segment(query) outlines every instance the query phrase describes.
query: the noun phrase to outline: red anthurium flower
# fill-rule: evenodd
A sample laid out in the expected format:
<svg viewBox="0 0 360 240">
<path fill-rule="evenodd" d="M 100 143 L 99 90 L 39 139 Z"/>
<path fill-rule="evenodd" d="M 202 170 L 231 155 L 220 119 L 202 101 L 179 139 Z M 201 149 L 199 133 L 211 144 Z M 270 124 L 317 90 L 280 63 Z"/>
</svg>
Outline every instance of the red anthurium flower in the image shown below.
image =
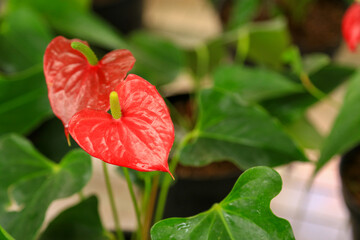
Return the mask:
<svg viewBox="0 0 360 240">
<path fill-rule="evenodd" d="M 105 111 L 101 111 L 89 109 L 82 110 L 72 117 L 69 123 L 69 131 L 74 140 L 87 152 L 91 155 L 108 163 L 141 171 L 162 171 L 170 173 L 167 162 L 169 153 L 174 140 L 174 128 L 166 104 L 154 86 L 137 75 L 131 74 L 117 86 L 115 91 L 110 94 L 111 111 L 112 115 Z M 119 107 L 116 111 L 116 103 Z"/>
<path fill-rule="evenodd" d="M 88 108 L 102 110 L 109 110 L 109 94 L 125 77 L 127 73 L 135 63 L 135 59 L 131 53 L 127 50 L 116 50 L 111 52 L 106 55 L 98 62 L 95 54 L 91 51 L 86 42 L 76 39 L 69 40 L 60 36 L 52 40 L 45 51 L 44 60 L 44 72 L 48 89 L 48 94 L 51 106 L 55 115 L 64 123 L 66 136 L 69 121 L 74 114 L 83 109 Z M 74 43 L 78 46 L 77 50 L 74 49 Z"/>
<path fill-rule="evenodd" d="M 360 3 L 356 2 L 355 2 L 348 8 L 343 18 L 342 23 L 342 30 L 343 36 L 347 44 L 351 51 L 355 51 L 357 46 L 360 41 Z"/>
</svg>

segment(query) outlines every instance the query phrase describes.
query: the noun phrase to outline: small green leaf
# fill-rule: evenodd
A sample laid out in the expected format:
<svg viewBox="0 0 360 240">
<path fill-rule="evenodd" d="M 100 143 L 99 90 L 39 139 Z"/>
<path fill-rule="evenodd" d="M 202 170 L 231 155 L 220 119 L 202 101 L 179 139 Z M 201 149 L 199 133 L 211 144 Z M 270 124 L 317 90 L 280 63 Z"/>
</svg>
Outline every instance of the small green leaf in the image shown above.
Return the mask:
<svg viewBox="0 0 360 240">
<path fill-rule="evenodd" d="M 321 154 L 320 158 L 317 163 L 316 171 L 320 170 L 335 154 L 342 153 L 350 149 L 360 142 L 360 113 L 358 109 L 358 105 L 360 101 L 360 70 L 358 70 L 354 76 L 350 80 L 348 88 L 343 104 L 335 121 L 331 131 L 329 135 L 325 140 L 323 147 L 321 150 Z"/>
<path fill-rule="evenodd" d="M 136 59 L 136 63 L 132 71 L 157 86 L 159 86 L 173 81 L 184 67 L 185 61 L 185 55 L 183 51 L 171 42 L 154 35 L 144 32 L 136 32 L 130 36 L 130 41 L 131 45 L 130 48 Z"/>
<path fill-rule="evenodd" d="M 261 2 L 262 1 L 256 0 L 234 0 L 234 4 L 231 8 L 230 13 L 230 18 L 227 27 L 229 30 L 233 30 L 238 28 L 249 22 L 250 22 L 257 12 L 258 9 Z"/>
<path fill-rule="evenodd" d="M 287 96 L 281 97 L 274 99 L 266 100 L 261 103 L 262 106 L 283 123 L 287 124 L 296 121 L 303 116 L 307 108 L 319 101 L 317 99 L 307 92 L 306 93 L 305 88 L 303 93 L 297 93 Z M 332 64 L 329 64 L 309 76 L 313 84 L 324 93 L 329 93 L 341 84 L 345 82 L 354 72 L 354 69 L 349 67 Z"/>
<path fill-rule="evenodd" d="M 89 156 L 81 150 L 74 150 L 67 154 L 58 165 L 39 154 L 27 140 L 17 135 L 6 135 L 0 138 L 0 224 L 16 239 L 35 239 L 42 224 L 47 209 L 52 202 L 57 199 L 67 197 L 81 190 L 91 177 L 91 161 Z"/>
<path fill-rule="evenodd" d="M 220 67 L 215 71 L 214 75 L 215 87 L 237 94 L 243 99 L 248 101 L 255 102 L 262 100 L 286 95 L 297 92 L 302 91 L 302 86 L 273 71 L 260 68 L 254 68 L 235 66 L 226 66 Z"/>
<path fill-rule="evenodd" d="M 261 239 L 276 240 L 285 240 L 295 239 L 292 230 L 291 226 L 287 220 L 278 217 L 273 214 L 270 208 L 270 201 L 281 191 L 282 185 L 282 181 L 280 175 L 275 171 L 266 167 L 256 167 L 246 171 L 240 176 L 229 195 L 221 202 L 215 205 L 209 210 L 192 217 L 186 218 L 172 218 L 163 220 L 155 224 L 151 230 L 151 236 L 153 240 L 161 240 L 166 239 L 177 240 L 194 239 L 201 240 L 210 239 L 233 240 L 257 240 Z"/>
<path fill-rule="evenodd" d="M 180 156 L 181 163 L 185 165 L 199 166 L 208 164 L 212 162 L 228 160 L 234 163 L 242 169 L 260 165 L 275 166 L 288 163 L 295 160 L 308 161 L 303 153 L 285 133 L 280 125 L 271 118 L 263 109 L 256 105 L 249 105 L 245 104 L 238 98 L 229 93 L 218 91 L 214 89 L 200 91 L 199 106 L 199 118 L 195 129 L 196 137 L 189 142 L 182 150 Z"/>
<path fill-rule="evenodd" d="M 287 49 L 290 44 L 290 39 L 289 34 L 287 30 L 287 25 L 285 19 L 278 18 L 270 21 L 258 23 L 252 23 L 249 25 L 250 33 L 250 45 L 248 54 L 248 58 L 255 63 L 262 64 L 273 67 L 278 68 L 282 65 L 282 61 L 281 57 L 283 52 Z"/>
<path fill-rule="evenodd" d="M 44 76 L 42 70 L 42 66 L 38 66 L 21 73 L 7 77 L 0 75 L 0 135 L 6 133 L 15 132 L 21 134 L 27 134 L 48 117 L 53 115 L 47 95 L 47 91 Z"/>
<path fill-rule="evenodd" d="M 14 238 L 12 238 L 0 225 L 0 240 L 14 240 Z"/>
<path fill-rule="evenodd" d="M 91 196 L 78 204 L 68 209 L 63 212 L 52 221 L 47 228 L 40 238 L 42 240 L 60 240 L 69 239 L 74 240 L 78 239 L 79 240 L 83 239 L 90 240 L 98 240 L 107 239 L 104 234 L 104 230 L 102 225 L 98 211 L 98 201 L 95 196 Z"/>
</svg>

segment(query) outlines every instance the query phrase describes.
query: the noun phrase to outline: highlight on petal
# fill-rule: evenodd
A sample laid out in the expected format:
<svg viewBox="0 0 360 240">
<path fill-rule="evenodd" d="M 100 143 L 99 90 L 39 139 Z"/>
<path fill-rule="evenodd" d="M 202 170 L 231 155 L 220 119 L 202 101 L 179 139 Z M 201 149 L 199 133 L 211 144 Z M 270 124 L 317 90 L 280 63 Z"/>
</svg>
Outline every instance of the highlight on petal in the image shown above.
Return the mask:
<svg viewBox="0 0 360 240">
<path fill-rule="evenodd" d="M 44 60 L 44 72 L 48 89 L 48 94 L 51 106 L 55 115 L 63 122 L 65 129 L 68 127 L 68 123 L 73 115 L 82 109 L 89 108 L 99 110 L 107 110 L 109 107 L 109 100 L 108 95 L 126 76 L 127 72 L 131 70 L 135 62 L 133 55 L 127 50 L 116 50 L 109 53 L 100 60 L 97 65 L 93 65 L 89 64 L 85 56 L 80 52 L 71 47 L 71 42 L 77 41 L 89 45 L 85 42 L 77 39 L 70 40 L 60 36 L 52 40 L 45 51 Z"/>
<path fill-rule="evenodd" d="M 115 88 L 118 94 L 122 115 L 120 119 L 114 119 L 109 112 L 87 109 L 81 111 L 72 117 L 69 124 L 69 132 L 77 143 L 87 152 L 91 155 L 104 161 L 111 164 L 127 167 L 141 171 L 161 171 L 170 173 L 168 165 L 168 156 L 174 141 L 174 127 L 167 106 L 155 87 L 145 80 L 138 76 L 134 75 L 130 75 Z"/>
</svg>

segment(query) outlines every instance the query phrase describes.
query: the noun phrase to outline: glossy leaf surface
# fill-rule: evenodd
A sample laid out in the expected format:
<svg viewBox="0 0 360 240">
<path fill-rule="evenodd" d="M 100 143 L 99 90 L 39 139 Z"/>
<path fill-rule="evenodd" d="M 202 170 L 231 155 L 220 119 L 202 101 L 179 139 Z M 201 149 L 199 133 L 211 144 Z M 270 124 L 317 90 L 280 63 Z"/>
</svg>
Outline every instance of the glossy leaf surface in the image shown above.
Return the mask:
<svg viewBox="0 0 360 240">
<path fill-rule="evenodd" d="M 199 166 L 208 164 L 212 162 L 228 160 L 233 162 L 242 169 L 260 165 L 275 166 L 288 163 L 295 160 L 307 161 L 307 160 L 300 149 L 295 144 L 278 123 L 273 120 L 263 109 L 256 105 L 249 105 L 243 102 L 238 98 L 230 93 L 218 91 L 214 89 L 209 89 L 201 92 L 199 102 L 199 117 L 195 131 L 195 137 L 184 148 L 181 153 L 180 158 L 181 163 L 185 165 Z"/>
<path fill-rule="evenodd" d="M 75 150 L 66 155 L 62 160 L 60 164 L 56 164 L 50 161 L 37 152 L 27 140 L 17 135 L 5 135 L 0 140 L 0 224 L 16 239 L 35 239 L 42 224 L 47 209 L 52 202 L 57 199 L 67 197 L 79 191 L 88 181 L 91 175 L 91 163 L 90 158 L 87 154 L 80 150 Z"/>
<path fill-rule="evenodd" d="M 217 69 L 214 74 L 215 87 L 239 95 L 243 99 L 248 101 L 255 102 L 262 100 L 281 96 L 297 92 L 302 91 L 302 86 L 293 82 L 293 81 L 275 72 L 260 68 L 252 68 L 236 66 L 224 66 Z"/>
<path fill-rule="evenodd" d="M 214 206 L 209 210 L 192 217 L 186 218 L 172 218 L 163 220 L 155 224 L 151 230 L 151 236 L 153 240 L 164 240 L 162 239 L 177 240 L 193 239 L 202 240 L 210 239 L 233 240 L 256 240 L 263 239 L 272 240 L 295 239 L 292 230 L 291 226 L 287 220 L 278 217 L 273 214 L 270 208 L 270 202 L 281 190 L 282 186 L 282 182 L 281 178 L 277 172 L 267 167 L 256 167 L 246 171 L 240 176 L 229 195 L 222 201 Z"/>
<path fill-rule="evenodd" d="M 70 119 L 74 114 L 83 109 L 88 108 L 99 110 L 107 110 L 109 107 L 109 94 L 125 77 L 127 73 L 132 67 L 135 61 L 131 53 L 127 50 L 116 50 L 111 52 L 106 55 L 94 66 L 89 64 L 84 55 L 70 46 L 72 41 L 81 41 L 76 39 L 70 40 L 60 36 L 52 40 L 45 51 L 44 62 L 44 72 L 48 89 L 48 93 L 51 106 L 56 116 L 61 119 L 66 129 Z"/>
<path fill-rule="evenodd" d="M 323 147 L 321 150 L 321 155 L 319 160 L 317 163 L 317 171 L 323 167 L 335 154 L 342 153 L 354 147 L 359 143 L 360 139 L 360 113 L 358 110 L 358 106 L 360 99 L 360 71 L 357 71 L 350 80 L 347 92 L 345 97 L 344 102 L 336 119 L 334 123 L 331 131 L 329 135 L 325 140 Z"/>
<path fill-rule="evenodd" d="M 360 41 L 360 3 L 356 2 L 354 2 L 347 10 L 344 15 L 342 21 L 342 32 L 344 39 L 348 46 L 351 51 L 355 51 Z"/>
<path fill-rule="evenodd" d="M 150 80 L 156 86 L 160 86 L 172 82 L 183 69 L 185 64 L 185 54 L 179 47 L 170 41 L 145 32 L 136 32 L 131 35 L 130 40 L 130 49 L 133 53 L 137 61 L 134 68 L 131 72 Z"/>
<path fill-rule="evenodd" d="M 43 74 L 41 65 L 24 72 L 10 76 L 0 76 L 0 135 L 7 133 L 13 132 L 21 134 L 27 134 L 47 118 L 53 115 L 48 99 L 46 87 L 44 83 L 45 80 Z"/>
<path fill-rule="evenodd" d="M 41 235 L 40 240 L 60 240 L 69 239 L 73 240 L 77 239 L 98 240 L 102 240 L 109 239 L 104 236 L 105 232 L 102 225 L 98 211 L 98 201 L 95 196 L 91 196 L 78 204 L 64 211 L 51 222 L 48 226 L 43 234 Z"/>
<path fill-rule="evenodd" d="M 69 130 L 71 135 L 78 144 L 87 152 L 91 155 L 108 163 L 120 166 L 132 168 L 141 171 L 163 171 L 168 172 L 168 156 L 174 140 L 174 129 L 166 104 L 153 85 L 138 76 L 130 74 L 126 79 L 117 86 L 116 91 L 118 94 L 122 115 L 120 119 L 115 119 L 107 112 L 88 109 L 83 110 L 76 114 L 71 120 L 69 126 Z"/>
</svg>

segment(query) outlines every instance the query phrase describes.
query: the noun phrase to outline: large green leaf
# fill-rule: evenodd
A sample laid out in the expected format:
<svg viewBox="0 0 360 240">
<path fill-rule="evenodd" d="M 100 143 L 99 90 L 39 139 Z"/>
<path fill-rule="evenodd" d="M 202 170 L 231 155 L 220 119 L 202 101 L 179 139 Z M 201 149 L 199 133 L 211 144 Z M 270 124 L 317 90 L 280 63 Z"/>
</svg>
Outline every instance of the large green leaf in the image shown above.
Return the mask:
<svg viewBox="0 0 360 240">
<path fill-rule="evenodd" d="M 32 8 L 40 13 L 50 24 L 57 32 L 73 37 L 80 38 L 103 47 L 111 49 L 120 48 L 126 48 L 126 44 L 119 33 L 103 20 L 84 8 L 80 1 L 64 0 L 9 0 L 9 6 L 10 12 L 17 8 L 25 5 Z"/>
<path fill-rule="evenodd" d="M 270 202 L 281 190 L 282 186 L 282 182 L 281 178 L 277 172 L 267 167 L 256 167 L 246 171 L 240 176 L 229 195 L 222 201 L 218 204 L 216 204 L 209 210 L 192 217 L 186 218 L 172 218 L 163 220 L 155 224 L 151 230 L 151 236 L 153 240 L 157 240 L 170 239 L 168 240 L 193 239 L 201 240 L 210 239 L 233 240 L 257 240 L 261 239 L 274 240 L 285 240 L 295 239 L 292 230 L 291 226 L 287 220 L 279 218 L 273 214 L 270 208 Z"/>
<path fill-rule="evenodd" d="M 0 76 L 0 135 L 5 133 L 16 132 L 16 133 L 25 134 L 29 132 L 46 118 L 52 115 L 52 113 L 47 95 L 47 91 L 44 76 L 42 70 L 42 66 L 37 66 L 27 71 L 10 77 Z"/>
<path fill-rule="evenodd" d="M 51 41 L 52 37 L 46 25 L 40 16 L 29 7 L 22 7 L 4 16 L 0 24 L 0 71 L 7 73 L 11 73 L 25 70 L 37 64 L 42 63 L 45 49 L 48 43 Z"/>
<path fill-rule="evenodd" d="M 76 205 L 64 211 L 51 222 L 45 231 L 41 236 L 40 240 L 80 240 L 84 239 L 89 240 L 98 240 L 107 239 L 104 234 L 105 232 L 102 225 L 98 211 L 98 201 L 96 197 L 92 196 Z"/>
<path fill-rule="evenodd" d="M 0 240 L 14 240 L 4 229 L 0 226 Z"/>
<path fill-rule="evenodd" d="M 16 239 L 35 239 L 44 219 L 46 211 L 51 202 L 57 199 L 67 197 L 81 190 L 91 177 L 91 163 L 89 155 L 81 150 L 75 150 L 66 155 L 62 160 L 60 164 L 56 164 L 47 159 L 37 152 L 27 140 L 17 135 L 6 135 L 0 138 L 0 224 Z M 18 206 L 15 209 L 10 207 Z"/>
<path fill-rule="evenodd" d="M 285 133 L 279 124 L 272 119 L 263 109 L 256 105 L 248 105 L 244 103 L 238 98 L 227 92 L 222 92 L 215 89 L 204 90 L 200 93 L 199 104 L 200 115 L 194 132 L 195 136 L 182 150 L 180 157 L 181 163 L 185 165 L 199 166 L 208 164 L 212 162 L 228 160 L 233 162 L 242 169 L 260 165 L 275 166 L 288 163 L 295 160 L 307 161 L 303 153 Z"/>
<path fill-rule="evenodd" d="M 291 123 L 297 120 L 302 117 L 307 108 L 319 101 L 310 94 L 304 90 L 304 93 L 296 93 L 291 95 L 268 100 L 264 101 L 262 104 L 270 113 L 284 123 Z M 314 85 L 324 93 L 329 93 L 337 87 L 342 83 L 343 83 L 354 73 L 354 69 L 349 67 L 332 64 L 330 64 L 317 71 L 312 74 L 310 74 L 310 78 Z"/>
<path fill-rule="evenodd" d="M 320 159 L 317 163 L 316 171 L 322 168 L 335 154 L 339 153 L 343 153 L 353 147 L 360 142 L 360 113 L 358 109 L 358 105 L 360 101 L 360 70 L 358 70 L 354 76 L 350 80 L 350 81 L 343 105 L 335 121 L 331 131 L 329 135 L 325 140 L 321 153 Z"/>
<path fill-rule="evenodd" d="M 184 67 L 185 61 L 185 53 L 173 43 L 154 35 L 144 32 L 137 32 L 131 35 L 130 40 L 131 45 L 130 49 L 136 58 L 136 62 L 132 71 L 157 86 L 172 82 Z"/>
<path fill-rule="evenodd" d="M 302 91 L 302 86 L 273 71 L 262 68 L 253 68 L 237 66 L 233 65 L 234 66 L 226 66 L 220 67 L 215 71 L 214 75 L 215 87 L 240 95 L 244 99 L 248 101 L 255 102 L 261 100 L 287 95 L 291 93 Z"/>
</svg>

